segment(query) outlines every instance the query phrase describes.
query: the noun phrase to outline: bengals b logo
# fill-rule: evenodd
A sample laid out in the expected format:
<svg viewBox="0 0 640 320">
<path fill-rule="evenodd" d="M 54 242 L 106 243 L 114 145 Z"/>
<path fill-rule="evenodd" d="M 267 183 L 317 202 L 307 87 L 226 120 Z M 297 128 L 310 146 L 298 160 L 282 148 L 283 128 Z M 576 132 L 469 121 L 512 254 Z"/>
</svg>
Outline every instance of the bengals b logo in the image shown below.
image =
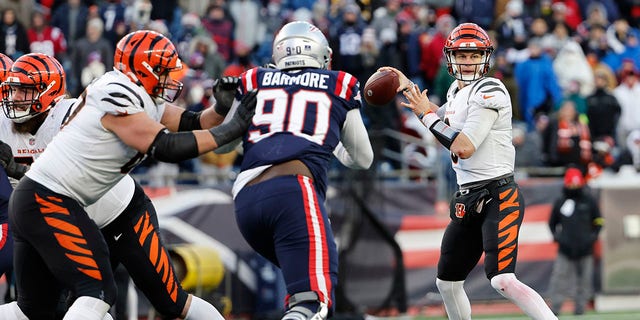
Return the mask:
<svg viewBox="0 0 640 320">
<path fill-rule="evenodd" d="M 466 214 L 465 207 L 464 203 L 456 203 L 455 206 L 455 216 L 458 218 L 462 219 L 465 215 Z"/>
</svg>

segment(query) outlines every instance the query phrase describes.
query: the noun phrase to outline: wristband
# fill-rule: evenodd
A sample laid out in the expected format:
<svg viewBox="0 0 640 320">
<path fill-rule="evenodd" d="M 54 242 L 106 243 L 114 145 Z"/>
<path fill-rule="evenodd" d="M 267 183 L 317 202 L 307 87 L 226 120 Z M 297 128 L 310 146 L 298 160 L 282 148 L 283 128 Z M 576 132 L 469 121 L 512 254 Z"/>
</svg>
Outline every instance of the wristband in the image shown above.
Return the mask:
<svg viewBox="0 0 640 320">
<path fill-rule="evenodd" d="M 420 119 L 423 124 L 428 128 L 430 128 L 435 122 L 440 120 L 440 118 L 433 112 L 428 112 L 421 118 Z"/>
</svg>

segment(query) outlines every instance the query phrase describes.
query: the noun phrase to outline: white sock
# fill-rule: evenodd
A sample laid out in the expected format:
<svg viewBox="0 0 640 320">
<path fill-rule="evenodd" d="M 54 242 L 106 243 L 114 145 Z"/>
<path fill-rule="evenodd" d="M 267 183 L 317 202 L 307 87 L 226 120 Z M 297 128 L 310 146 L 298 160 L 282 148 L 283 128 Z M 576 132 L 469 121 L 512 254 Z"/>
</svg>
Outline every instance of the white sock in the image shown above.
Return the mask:
<svg viewBox="0 0 640 320">
<path fill-rule="evenodd" d="M 112 319 L 110 315 L 107 318 L 108 311 L 110 308 L 109 304 L 108 304 L 102 300 L 93 297 L 84 296 L 77 298 L 65 314 L 62 320 L 107 320 Z"/>
<path fill-rule="evenodd" d="M 224 318 L 216 308 L 212 305 L 206 301 L 194 295 L 190 295 L 191 299 L 190 305 L 186 315 L 185 320 L 224 320 Z"/>
<path fill-rule="evenodd" d="M 471 320 L 471 307 L 470 302 L 463 287 L 464 281 L 446 281 L 436 278 L 436 285 L 442 297 L 449 320 Z"/>
<path fill-rule="evenodd" d="M 13 301 L 13 302 L 5 304 L 0 305 L 0 319 L 5 319 L 26 320 L 30 320 L 24 314 L 18 306 L 16 301 Z"/>
<path fill-rule="evenodd" d="M 495 275 L 491 280 L 491 286 L 503 296 L 517 305 L 523 312 L 534 320 L 558 320 L 541 296 L 534 290 L 518 280 L 513 273 Z"/>
</svg>

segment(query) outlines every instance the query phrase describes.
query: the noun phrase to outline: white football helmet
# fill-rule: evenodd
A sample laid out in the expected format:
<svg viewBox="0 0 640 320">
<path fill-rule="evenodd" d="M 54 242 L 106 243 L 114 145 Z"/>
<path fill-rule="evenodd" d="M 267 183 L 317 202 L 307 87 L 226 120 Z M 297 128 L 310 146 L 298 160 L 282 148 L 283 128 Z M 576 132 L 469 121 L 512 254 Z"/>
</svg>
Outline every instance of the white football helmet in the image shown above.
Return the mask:
<svg viewBox="0 0 640 320">
<path fill-rule="evenodd" d="M 275 37 L 273 44 L 273 60 L 277 68 L 283 70 L 309 67 L 313 68 L 328 69 L 330 65 L 332 51 L 325 36 L 317 27 L 305 21 L 293 21 L 283 26 Z"/>
</svg>

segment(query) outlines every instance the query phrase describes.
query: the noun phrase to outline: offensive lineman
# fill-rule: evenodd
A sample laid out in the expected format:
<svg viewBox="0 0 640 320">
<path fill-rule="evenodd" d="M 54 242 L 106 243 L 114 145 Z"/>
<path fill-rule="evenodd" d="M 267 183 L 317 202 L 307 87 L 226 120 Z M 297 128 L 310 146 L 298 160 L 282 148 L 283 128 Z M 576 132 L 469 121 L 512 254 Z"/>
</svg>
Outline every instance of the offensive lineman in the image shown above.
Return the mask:
<svg viewBox="0 0 640 320">
<path fill-rule="evenodd" d="M 247 95 L 230 122 L 210 130 L 197 130 L 223 120 L 220 114 L 205 111 L 202 114 L 184 112 L 184 109 L 160 102 L 159 98 L 171 102 L 179 95 L 183 84 L 170 78 L 170 72 L 182 67 L 173 44 L 163 36 L 151 31 L 137 31 L 126 36 L 119 43 L 115 55 L 115 68 L 90 85 L 80 99 L 76 100 L 69 110 L 63 128 L 42 153 L 14 191 L 10 204 L 10 220 L 16 231 L 16 264 L 21 266 L 20 274 L 17 274 L 18 291 L 21 293 L 17 304 L 5 309 L 7 305 L 0 306 L 0 316 L 2 312 L 18 315 L 18 319 L 40 318 L 44 311 L 47 315 L 56 307 L 51 297 L 58 297 L 59 288 L 55 279 L 65 287 L 71 288 L 77 298 L 65 315 L 64 319 L 109 319 L 107 312 L 115 297 L 115 285 L 108 257 L 106 240 L 116 260 L 121 260 L 138 286 L 147 287 L 145 293 L 159 304 L 154 306 L 162 313 L 186 319 L 223 319 L 215 308 L 203 300 L 188 294 L 180 288 L 167 254 L 159 240 L 157 220 L 151 203 L 138 186 L 129 194 L 136 201 L 131 201 L 126 209 L 131 214 L 110 215 L 114 211 L 97 210 L 97 217 L 89 217 L 82 207 L 96 203 L 105 194 L 109 194 L 111 188 L 129 177 L 125 174 L 148 154 L 161 161 L 179 161 L 207 152 L 241 134 L 252 113 L 252 94 Z M 32 94 L 27 110 L 14 105 L 9 111 L 30 113 L 39 109 L 33 104 L 31 98 L 41 96 L 54 86 L 24 86 L 24 78 L 13 82 L 8 81 L 3 88 L 5 102 L 17 100 L 21 94 Z M 104 239 L 90 218 L 104 219 L 107 212 L 111 223 L 103 229 Z M 32 61 L 37 70 L 54 69 L 48 65 L 45 67 Z M 11 71 L 21 72 L 16 63 Z M 189 132 L 170 133 L 169 130 Z M 118 195 L 117 200 L 128 195 Z"/>
<path fill-rule="evenodd" d="M 236 217 L 240 231 L 251 247 L 281 269 L 287 286 L 286 309 L 283 319 L 321 320 L 331 316 L 334 308 L 334 291 L 337 280 L 338 258 L 337 250 L 324 204 L 329 161 L 333 153 L 346 166 L 358 169 L 367 169 L 373 161 L 373 151 L 360 114 L 361 100 L 357 79 L 348 73 L 329 70 L 331 51 L 326 39 L 318 28 L 306 22 L 296 21 L 284 25 L 275 37 L 273 44 L 273 59 L 277 69 L 255 68 L 242 73 L 241 92 L 247 92 L 258 87 L 260 93 L 254 118 L 248 132 L 243 138 L 244 154 L 240 172 L 233 187 Z"/>
<path fill-rule="evenodd" d="M 464 280 L 475 266 L 484 252 L 485 273 L 494 289 L 517 305 L 532 319 L 541 320 L 557 319 L 540 295 L 531 288 L 519 281 L 514 274 L 516 265 L 518 233 L 523 220 L 524 210 L 524 200 L 518 186 L 513 178 L 515 153 L 511 138 L 512 108 L 508 92 L 500 80 L 484 76 L 489 68 L 490 56 L 493 50 L 492 42 L 485 31 L 474 23 L 464 23 L 457 26 L 449 35 L 444 48 L 449 73 L 456 79 L 449 88 L 446 103 L 439 107 L 429 101 L 426 90 L 422 91 L 397 69 L 385 66 L 380 70 L 392 70 L 401 77 L 398 92 L 402 91 L 408 102 L 402 102 L 403 106 L 410 108 L 426 127 L 450 152 L 459 187 L 450 204 L 451 221 L 445 231 L 441 245 L 441 253 L 438 265 L 436 284 L 442 296 L 449 319 L 460 320 L 471 320 L 471 306 L 463 287 Z"/>
<path fill-rule="evenodd" d="M 17 171 L 23 175 L 27 167 L 46 149 L 47 145 L 58 132 L 65 119 L 78 104 L 78 99 L 65 99 L 65 75 L 59 63 L 55 58 L 42 54 L 29 54 L 18 58 L 16 70 L 7 72 L 12 76 L 7 83 L 7 89 L 31 85 L 47 89 L 30 97 L 19 98 L 17 94 L 7 95 L 3 108 L 5 116 L 0 117 L 0 140 L 10 145 L 16 162 L 23 164 L 22 169 Z M 114 267 L 120 262 L 125 266 L 140 289 L 160 313 L 175 317 L 188 313 L 190 309 L 215 310 L 210 304 L 194 296 L 189 298 L 180 286 L 167 281 L 176 281 L 172 278 L 163 279 L 155 270 L 155 266 L 147 262 L 151 251 L 138 254 L 131 254 L 132 250 L 137 247 L 137 239 L 119 236 L 131 221 L 144 212 L 148 212 L 157 231 L 157 219 L 153 205 L 141 188 L 128 174 L 95 203 L 86 208 L 88 215 L 101 230 L 107 242 Z M 174 301 L 169 296 L 171 292 L 161 289 L 174 286 L 181 297 L 188 297 L 189 303 L 181 299 Z M 201 119 L 215 118 L 217 123 L 222 117 L 209 111 L 202 114 Z M 38 304 L 38 309 L 43 315 L 50 312 L 49 308 Z M 160 242 L 158 255 L 167 255 L 166 251 Z M 26 78 L 34 80 L 31 84 L 26 83 Z M 148 246 L 139 250 L 151 250 Z M 43 66 L 44 72 L 38 66 Z M 194 317 L 195 311 L 190 315 Z"/>
</svg>

